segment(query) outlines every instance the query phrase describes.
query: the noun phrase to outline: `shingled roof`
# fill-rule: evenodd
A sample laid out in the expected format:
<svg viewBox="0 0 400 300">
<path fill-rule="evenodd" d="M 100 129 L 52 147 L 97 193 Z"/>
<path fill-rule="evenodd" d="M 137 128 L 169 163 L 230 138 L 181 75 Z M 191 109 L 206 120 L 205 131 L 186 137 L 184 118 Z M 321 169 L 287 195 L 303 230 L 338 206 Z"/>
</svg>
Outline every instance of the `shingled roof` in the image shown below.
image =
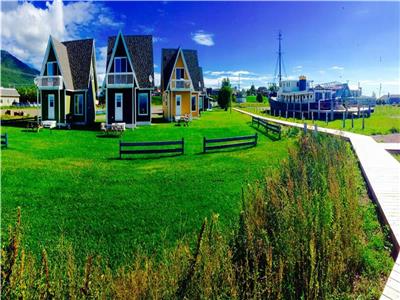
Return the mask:
<svg viewBox="0 0 400 300">
<path fill-rule="evenodd" d="M 73 82 L 74 89 L 86 89 L 88 88 L 90 72 L 90 67 L 94 44 L 92 39 L 84 39 L 86 40 L 81 40 L 62 42 L 62 44 L 66 46 L 68 55 L 70 68 Z"/>
<path fill-rule="evenodd" d="M 193 86 L 196 91 L 201 91 L 204 87 L 204 81 L 203 76 L 202 69 L 199 65 L 198 59 L 198 55 L 196 50 L 182 49 L 182 51 L 190 76 L 192 80 Z M 162 49 L 162 68 L 161 85 L 164 90 L 167 87 L 177 56 L 179 52 L 179 48 L 177 49 Z"/>
<path fill-rule="evenodd" d="M 88 88 L 90 72 L 90 67 L 92 56 L 94 43 L 93 39 L 78 40 L 61 42 L 53 37 L 50 37 L 55 51 L 58 58 L 58 61 L 66 88 L 72 90 L 86 89 Z"/>
<path fill-rule="evenodd" d="M 133 66 L 134 71 L 140 88 L 154 88 L 154 75 L 153 52 L 153 43 L 151 35 L 121 35 L 126 43 Z M 109 64 L 115 43 L 117 36 L 112 36 L 108 38 L 107 61 L 107 70 Z M 149 77 L 150 75 L 152 78 L 152 82 L 150 82 Z"/>
</svg>

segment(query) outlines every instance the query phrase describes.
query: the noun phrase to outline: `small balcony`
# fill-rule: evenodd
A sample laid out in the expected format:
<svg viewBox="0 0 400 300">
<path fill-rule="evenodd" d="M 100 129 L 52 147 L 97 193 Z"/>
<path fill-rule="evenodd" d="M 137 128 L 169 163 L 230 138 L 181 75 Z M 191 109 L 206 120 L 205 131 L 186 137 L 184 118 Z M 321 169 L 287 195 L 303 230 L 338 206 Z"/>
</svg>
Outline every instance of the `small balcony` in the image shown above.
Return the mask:
<svg viewBox="0 0 400 300">
<path fill-rule="evenodd" d="M 179 80 L 175 79 L 171 80 L 171 90 L 190 90 L 191 88 L 191 82 L 190 80 L 178 79 Z"/>
<path fill-rule="evenodd" d="M 41 90 L 53 90 L 62 89 L 63 87 L 63 80 L 62 76 L 38 76 L 40 77 L 36 77 L 34 80 L 35 85 Z"/>
<path fill-rule="evenodd" d="M 132 87 L 134 84 L 134 78 L 133 73 L 109 73 L 106 75 L 107 81 L 106 80 L 107 87 Z"/>
</svg>

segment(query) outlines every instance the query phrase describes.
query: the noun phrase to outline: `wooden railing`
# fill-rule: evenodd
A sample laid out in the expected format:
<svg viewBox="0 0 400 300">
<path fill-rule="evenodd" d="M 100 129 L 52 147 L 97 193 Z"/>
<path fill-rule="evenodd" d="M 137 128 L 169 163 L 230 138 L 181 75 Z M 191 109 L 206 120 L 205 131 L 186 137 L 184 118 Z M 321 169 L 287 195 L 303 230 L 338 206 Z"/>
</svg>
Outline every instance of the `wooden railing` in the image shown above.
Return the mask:
<svg viewBox="0 0 400 300">
<path fill-rule="evenodd" d="M 133 73 L 108 73 L 107 76 L 107 85 L 133 85 L 134 83 L 134 78 Z"/>
<path fill-rule="evenodd" d="M 171 81 L 171 89 L 176 90 L 187 90 L 191 88 L 191 82 L 190 80 L 180 79 L 174 79 L 172 80 Z"/>
<path fill-rule="evenodd" d="M 39 89 L 43 88 L 47 88 L 62 89 L 63 85 L 63 77 L 61 76 L 39 76 L 34 79 L 34 82 Z"/>
</svg>

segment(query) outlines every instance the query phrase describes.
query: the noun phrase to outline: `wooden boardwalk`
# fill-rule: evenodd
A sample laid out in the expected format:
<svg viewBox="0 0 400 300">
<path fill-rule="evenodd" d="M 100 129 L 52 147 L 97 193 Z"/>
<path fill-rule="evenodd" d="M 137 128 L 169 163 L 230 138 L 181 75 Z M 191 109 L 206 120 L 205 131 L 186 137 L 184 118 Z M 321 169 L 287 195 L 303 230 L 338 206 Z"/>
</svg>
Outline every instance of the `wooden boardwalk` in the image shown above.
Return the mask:
<svg viewBox="0 0 400 300">
<path fill-rule="evenodd" d="M 327 128 L 318 128 L 317 131 L 344 137 L 350 141 L 359 161 L 363 175 L 368 185 L 371 194 L 379 209 L 383 221 L 389 226 L 394 247 L 396 259 L 393 269 L 388 279 L 381 297 L 382 300 L 389 300 L 400 299 L 400 257 L 399 253 L 400 249 L 400 164 L 385 148 L 388 148 L 377 142 L 371 137 L 359 134 Z M 233 109 L 241 113 L 256 117 L 283 125 L 304 128 L 304 124 L 296 123 L 284 120 L 265 117 L 238 109 Z M 313 130 L 314 126 L 308 125 L 308 130 Z M 399 145 L 393 145 L 389 148 L 397 148 Z"/>
</svg>

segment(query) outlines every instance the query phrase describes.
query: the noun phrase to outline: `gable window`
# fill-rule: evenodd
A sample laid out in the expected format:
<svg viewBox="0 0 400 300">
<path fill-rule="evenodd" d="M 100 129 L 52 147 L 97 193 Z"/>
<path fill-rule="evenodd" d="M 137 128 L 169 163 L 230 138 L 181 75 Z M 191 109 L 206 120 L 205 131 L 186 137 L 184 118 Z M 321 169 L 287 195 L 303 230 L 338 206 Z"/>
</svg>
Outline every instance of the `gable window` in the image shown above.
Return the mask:
<svg viewBox="0 0 400 300">
<path fill-rule="evenodd" d="M 148 93 L 139 93 L 138 96 L 138 101 L 139 115 L 148 115 L 149 106 L 149 102 Z"/>
<path fill-rule="evenodd" d="M 51 62 L 47 62 L 47 76 L 54 76 L 58 75 L 57 72 L 57 62 L 53 61 Z"/>
<path fill-rule="evenodd" d="M 126 73 L 128 70 L 128 62 L 127 57 L 115 57 L 114 60 L 114 73 Z"/>
<path fill-rule="evenodd" d="M 196 111 L 196 96 L 192 96 L 191 99 L 191 111 Z"/>
<path fill-rule="evenodd" d="M 185 76 L 184 69 L 185 68 L 176 68 L 176 78 L 177 80 L 184 79 L 184 74 Z"/>
<path fill-rule="evenodd" d="M 74 95 L 74 114 L 77 115 L 83 115 L 83 94 L 78 94 Z"/>
</svg>

